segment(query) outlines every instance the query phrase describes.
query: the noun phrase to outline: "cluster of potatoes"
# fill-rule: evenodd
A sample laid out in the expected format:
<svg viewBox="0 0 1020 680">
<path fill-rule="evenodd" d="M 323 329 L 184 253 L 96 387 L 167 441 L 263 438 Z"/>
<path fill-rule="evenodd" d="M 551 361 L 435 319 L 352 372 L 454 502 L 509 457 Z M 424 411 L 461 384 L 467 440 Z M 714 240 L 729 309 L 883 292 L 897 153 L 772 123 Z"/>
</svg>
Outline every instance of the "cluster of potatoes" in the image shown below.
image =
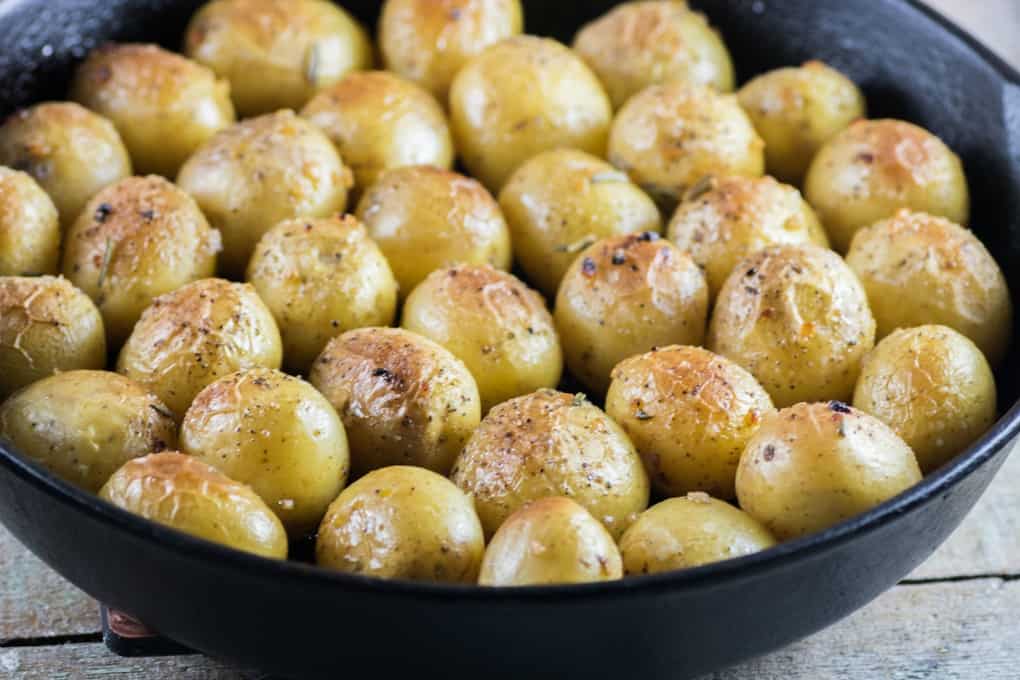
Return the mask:
<svg viewBox="0 0 1020 680">
<path fill-rule="evenodd" d="M 702 15 L 675 1 L 626 2 L 580 30 L 572 47 L 524 33 L 519 0 L 386 0 L 378 32 L 381 71 L 368 33 L 340 7 L 323 0 L 211 0 L 192 19 L 181 56 L 154 45 L 118 44 L 96 49 L 77 69 L 67 102 L 45 102 L 17 112 L 0 125 L 0 327 L 0 438 L 63 479 L 143 517 L 234 548 L 281 560 L 295 542 L 315 536 L 315 562 L 331 569 L 386 578 L 507 585 L 589 582 L 692 567 L 748 554 L 833 525 L 895 496 L 969 446 L 996 418 L 995 368 L 1008 352 L 1013 310 L 1003 274 L 968 228 L 968 191 L 960 160 L 938 137 L 906 121 L 865 119 L 865 100 L 849 78 L 818 61 L 765 73 L 734 92 L 734 69 L 723 41 Z"/>
</svg>

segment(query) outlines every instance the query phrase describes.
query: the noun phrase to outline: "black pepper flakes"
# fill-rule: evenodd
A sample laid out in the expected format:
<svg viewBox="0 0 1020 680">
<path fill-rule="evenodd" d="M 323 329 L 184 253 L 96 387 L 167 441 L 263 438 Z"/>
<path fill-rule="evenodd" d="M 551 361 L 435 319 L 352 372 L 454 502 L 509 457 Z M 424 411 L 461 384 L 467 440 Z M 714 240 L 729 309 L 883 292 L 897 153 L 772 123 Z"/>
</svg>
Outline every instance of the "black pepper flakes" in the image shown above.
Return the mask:
<svg viewBox="0 0 1020 680">
<path fill-rule="evenodd" d="M 828 407 L 831 411 L 844 414 L 848 414 L 852 413 L 851 407 L 840 401 L 834 400 L 828 402 Z"/>
<path fill-rule="evenodd" d="M 595 262 L 589 257 L 585 257 L 582 262 L 582 273 L 586 276 L 593 276 L 596 272 L 597 268 Z"/>
<path fill-rule="evenodd" d="M 113 207 L 107 203 L 102 203 L 97 208 L 94 214 L 94 221 L 100 223 L 104 223 L 113 212 Z"/>
</svg>

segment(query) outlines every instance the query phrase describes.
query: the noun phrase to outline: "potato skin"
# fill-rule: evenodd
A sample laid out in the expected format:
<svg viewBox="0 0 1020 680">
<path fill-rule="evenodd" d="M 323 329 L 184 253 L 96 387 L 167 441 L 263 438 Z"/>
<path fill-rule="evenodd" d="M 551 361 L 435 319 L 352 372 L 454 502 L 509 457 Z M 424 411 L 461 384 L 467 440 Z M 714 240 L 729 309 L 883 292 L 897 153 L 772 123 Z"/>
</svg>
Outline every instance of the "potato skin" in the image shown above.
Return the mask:
<svg viewBox="0 0 1020 680">
<path fill-rule="evenodd" d="M 626 432 L 642 457 L 654 488 L 663 495 L 676 496 L 695 491 L 704 492 L 723 499 L 734 499 L 736 469 L 745 445 L 767 415 L 776 412 L 770 397 L 752 375 L 733 362 L 699 347 L 670 346 L 627 359 L 616 367 L 606 400 L 606 411 Z"/>
<path fill-rule="evenodd" d="M 691 568 L 748 555 L 764 550 L 776 544 L 775 539 L 764 526 L 742 511 L 727 503 L 700 492 L 696 492 L 663 501 L 643 512 L 620 539 L 620 549 L 625 574 L 629 576 L 659 573 Z"/>
<path fill-rule="evenodd" d="M 738 363 L 755 376 L 780 408 L 803 401 L 850 400 L 858 376 L 862 358 L 875 344 L 875 324 L 863 287 L 848 266 L 833 252 L 814 245 L 771 247 L 747 258 L 733 271 L 721 290 L 710 322 L 707 348 Z"/>
<path fill-rule="evenodd" d="M 922 475 L 913 452 L 891 429 L 879 420 L 839 402 L 802 403 L 768 416 L 746 447 L 737 472 L 736 485 L 740 506 L 750 515 L 766 526 L 778 540 L 792 539 L 819 531 L 869 510 L 921 481 Z"/>
<path fill-rule="evenodd" d="M 242 121 L 218 133 L 197 151 L 182 167 L 177 180 L 178 185 L 195 198 L 212 225 L 222 233 L 224 249 L 220 261 L 221 272 L 241 277 L 259 237 L 285 219 L 304 217 L 326 217 L 344 211 L 352 181 L 351 172 L 342 162 L 330 140 L 313 125 L 289 111 L 280 112 Z"/>
<path fill-rule="evenodd" d="M 785 244 L 813 244 L 828 248 L 829 242 L 825 231 L 813 210 L 794 187 L 780 183 L 771 177 L 752 178 L 733 176 L 706 181 L 703 191 L 691 191 L 678 207 L 668 227 L 669 239 L 693 258 L 705 271 L 713 301 L 732 271 L 743 259 L 769 246 Z"/>
<path fill-rule="evenodd" d="M 110 346 L 118 347 L 124 342 L 143 312 L 157 296 L 170 292 L 186 284 L 215 274 L 217 254 L 221 248 L 220 234 L 211 228 L 193 199 L 166 179 L 153 175 L 124 179 L 100 191 L 87 205 L 81 216 L 70 228 L 64 241 L 63 275 L 92 298 L 102 314 Z"/>
<path fill-rule="evenodd" d="M 942 466 L 984 434 L 995 422 L 997 411 L 995 380 L 988 362 L 975 344 L 957 331 L 944 326 L 929 325 L 915 328 L 898 330 L 882 340 L 866 358 L 854 394 L 854 406 L 886 423 L 912 448 L 923 471 L 930 472 Z"/>
<path fill-rule="evenodd" d="M 437 342 L 463 361 L 477 382 L 484 412 L 504 401 L 539 389 L 557 386 L 562 373 L 563 356 L 553 319 L 542 298 L 513 275 L 485 266 L 460 265 L 432 272 L 408 297 L 403 310 L 402 327 Z"/>
<path fill-rule="evenodd" d="M 462 161 L 469 171 L 492 191 L 497 192 L 520 164 L 541 152 L 560 147 L 574 148 L 599 156 L 604 154 L 612 116 L 610 102 L 597 78 L 577 55 L 555 40 L 531 36 L 517 36 L 500 41 L 472 59 L 459 71 L 451 86 L 449 102 L 453 134 Z"/>
<path fill-rule="evenodd" d="M 613 368 L 624 359 L 648 351 L 657 346 L 676 344 L 700 345 L 704 341 L 708 310 L 708 288 L 702 271 L 687 255 L 653 232 L 606 238 L 596 243 L 578 256 L 561 283 L 555 306 L 555 319 L 569 372 L 597 395 L 604 395 L 609 386 Z"/>
<path fill-rule="evenodd" d="M 443 102 L 447 101 L 448 91 L 456 73 L 472 58 L 491 45 L 523 31 L 523 15 L 520 0 L 385 0 L 380 18 L 378 43 L 386 69 L 418 83 Z"/>
<path fill-rule="evenodd" d="M 485 547 L 482 529 L 469 498 L 447 479 L 422 467 L 394 466 L 372 471 L 344 490 L 330 506 L 319 528 L 316 544 L 316 564 L 336 570 L 388 579 L 458 583 L 475 583 Z"/>
<path fill-rule="evenodd" d="M 599 582 L 620 579 L 623 573 L 620 554 L 612 537 L 601 523 L 579 504 L 566 497 L 550 497 L 529 502 L 510 516 L 495 534 L 485 553 L 478 584 L 485 586 L 518 586 Z"/>
<path fill-rule="evenodd" d="M 572 395 L 544 389 L 498 405 L 487 414 L 454 464 L 450 479 L 473 498 L 486 535 L 491 537 L 504 521 L 528 502 L 552 496 L 566 496 L 577 502 L 603 523 L 614 538 L 619 537 L 639 513 L 648 506 L 649 481 L 638 454 L 620 426 L 580 395 Z"/>
<path fill-rule="evenodd" d="M 594 21 L 582 27 L 575 38 L 573 47 L 600 78 L 617 109 L 623 106 L 629 98 L 649 86 L 675 80 L 710 86 L 721 92 L 730 92 L 734 89 L 735 75 L 731 57 L 721 37 L 702 14 L 691 10 L 685 3 L 672 0 L 657 0 L 621 4 Z"/>
<path fill-rule="evenodd" d="M 866 100 L 856 84 L 840 72 L 819 61 L 808 61 L 801 66 L 780 68 L 762 74 L 745 84 L 738 93 L 738 99 L 765 143 L 766 166 L 770 174 L 785 182 L 800 184 L 818 150 L 833 137 L 855 121 L 866 117 Z"/>
<path fill-rule="evenodd" d="M 291 536 L 303 536 L 317 526 L 329 505 L 345 486 L 349 468 L 348 444 L 342 423 L 330 403 L 308 383 L 272 369 L 254 368 L 233 373 L 212 383 L 200 392 L 188 410 L 181 424 L 180 440 L 181 450 L 217 468 L 229 477 L 250 486 L 277 515 Z"/>
<path fill-rule="evenodd" d="M 45 378 L 18 392 L 0 406 L 0 437 L 10 442 L 19 453 L 40 464 L 62 479 L 96 494 L 122 464 L 132 459 L 175 447 L 177 443 L 177 427 L 172 415 L 161 401 L 138 384 L 118 374 L 99 370 L 71 370 Z"/>
<path fill-rule="evenodd" d="M 384 256 L 368 236 L 363 225 L 353 216 L 319 219 L 295 219 L 282 222 L 264 235 L 257 244 L 248 268 L 247 278 L 271 311 L 281 332 L 286 365 L 297 373 L 306 372 L 328 341 L 342 332 L 356 328 L 392 324 L 396 314 L 397 284 Z"/>
<path fill-rule="evenodd" d="M 414 166 L 389 170 L 364 194 L 358 206 L 357 214 L 388 259 L 399 284 L 401 297 L 405 297 L 433 271 L 458 264 L 488 265 L 507 271 L 511 264 L 511 237 L 502 212 L 490 193 L 477 181 L 454 172 L 430 166 Z"/>
<path fill-rule="evenodd" d="M 197 394 L 209 384 L 237 370 L 258 367 L 279 368 L 282 360 L 282 346 L 279 332 L 271 314 L 250 285 L 229 282 L 221 279 L 202 279 L 157 298 L 143 313 L 120 353 L 117 365 L 118 372 L 138 381 L 162 399 L 179 419 L 183 415 Z"/>
<path fill-rule="evenodd" d="M 970 209 L 969 191 L 961 161 L 940 139 L 920 127 L 901 121 L 886 119 L 856 122 L 838 134 L 818 151 L 805 179 L 804 188 L 806 199 L 814 207 L 838 251 L 846 252 L 856 232 L 905 208 L 944 217 L 960 224 L 967 225 Z"/>
<path fill-rule="evenodd" d="M 604 161 L 584 152 L 571 149 L 556 149 L 542 153 L 527 161 L 515 171 L 500 193 L 499 201 L 511 230 L 516 257 L 528 280 L 549 298 L 554 298 L 561 280 L 581 249 L 599 239 L 620 234 L 662 231 L 662 222 L 655 203 L 621 173 Z"/>
<path fill-rule="evenodd" d="M 106 343 L 102 317 L 90 298 L 64 278 L 44 276 L 40 277 L 0 277 L 0 400 L 21 388 L 57 372 L 79 369 L 102 369 L 106 363 Z"/>
<path fill-rule="evenodd" d="M 366 31 L 342 8 L 326 0 L 213 0 L 202 7 L 192 18 L 186 33 L 184 49 L 187 56 L 207 66 L 230 83 L 231 96 L 239 114 L 248 117 L 272 112 L 284 108 L 299 109 L 319 91 L 338 81 L 349 72 L 371 68 L 373 60 L 372 47 Z"/>
<path fill-rule="evenodd" d="M 59 212 L 61 223 L 65 228 L 78 217 L 88 200 L 101 189 L 132 174 L 132 165 L 126 148 L 114 125 L 108 120 L 73 102 L 45 102 L 19 111 L 6 119 L 0 127 L 0 164 L 25 172 L 32 176 L 49 195 Z"/>
<path fill-rule="evenodd" d="M 617 114 L 609 139 L 608 159 L 657 201 L 664 212 L 671 212 L 687 190 L 708 175 L 735 175 L 758 177 L 764 173 L 764 144 L 733 95 L 721 95 L 706 87 L 679 82 L 647 87 L 631 98 Z"/>
<path fill-rule="evenodd" d="M 129 152 L 135 172 L 160 174 L 172 178 L 190 155 L 218 131 L 234 123 L 236 119 L 228 84 L 217 78 L 211 70 L 186 58 L 151 44 L 107 44 L 92 51 L 76 72 L 70 87 L 70 98 L 106 117 L 115 125 Z"/>
<path fill-rule="evenodd" d="M 57 273 L 59 257 L 61 232 L 58 212 L 52 200 L 33 178 L 26 173 L 0 166 L 0 276 L 43 275 Z"/>
<path fill-rule="evenodd" d="M 1013 308 L 1007 283 L 996 261 L 973 233 L 945 219 L 904 210 L 892 217 L 861 230 L 855 238 L 846 261 L 860 279 L 868 295 L 878 326 L 878 338 L 884 337 L 898 328 L 940 323 L 959 331 L 977 344 L 993 366 L 999 365 L 1007 354 L 1012 326 Z"/>
<path fill-rule="evenodd" d="M 364 328 L 348 332 L 330 341 L 312 367 L 309 380 L 331 403 L 343 421 L 351 449 L 352 474 L 356 477 L 375 469 L 398 464 L 416 465 L 446 475 L 482 417 L 477 384 L 465 365 L 447 350 L 426 338 L 402 329 L 382 328 Z"/>
<path fill-rule="evenodd" d="M 213 467 L 179 452 L 163 452 L 132 460 L 119 469 L 101 489 L 100 496 L 116 506 L 150 520 L 201 538 L 233 548 L 270 558 L 286 559 L 288 549 L 287 536 L 280 521 L 250 487 L 232 480 Z"/>
</svg>

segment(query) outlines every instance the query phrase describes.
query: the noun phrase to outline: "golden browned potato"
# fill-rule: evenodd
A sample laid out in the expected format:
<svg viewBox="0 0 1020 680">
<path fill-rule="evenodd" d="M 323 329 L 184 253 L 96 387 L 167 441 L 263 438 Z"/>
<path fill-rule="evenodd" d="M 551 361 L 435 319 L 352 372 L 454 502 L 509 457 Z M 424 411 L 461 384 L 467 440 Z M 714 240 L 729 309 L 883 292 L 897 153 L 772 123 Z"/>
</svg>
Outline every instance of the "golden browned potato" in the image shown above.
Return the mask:
<svg viewBox="0 0 1020 680">
<path fill-rule="evenodd" d="M 479 423 L 481 416 L 481 404 L 476 382 L 464 364 L 443 347 L 423 337 L 402 329 L 382 328 L 365 328 L 348 332 L 330 341 L 311 369 L 310 381 L 332 404 L 342 419 L 349 440 L 353 476 L 359 476 L 374 469 L 401 464 L 420 466 L 445 475 Z"/>
<path fill-rule="evenodd" d="M 279 368 L 282 360 L 282 346 L 279 332 L 270 312 L 250 285 L 229 282 L 221 279 L 202 279 L 157 298 L 143 313 L 120 353 L 117 366 L 119 372 L 141 383 L 164 401 L 180 419 L 196 395 L 210 383 L 237 370 L 259 367 Z"/>
<path fill-rule="evenodd" d="M 649 1 L 622 3 L 598 19 L 582 27 L 575 39 L 573 47 L 597 74 L 606 88 L 616 108 L 621 108 L 629 98 L 650 85 L 674 81 L 681 81 L 710 86 L 725 93 L 734 89 L 735 74 L 730 55 L 721 37 L 702 14 L 691 10 L 686 3 L 673 0 Z"/>
<path fill-rule="evenodd" d="M 494 43 L 522 32 L 523 16 L 520 0 L 385 0 L 379 24 L 379 45 L 386 68 L 425 87 L 441 101 L 446 102 L 449 87 L 457 72 L 473 57 Z"/>
<path fill-rule="evenodd" d="M 794 187 L 780 183 L 771 177 L 752 178 L 733 176 L 718 179 L 712 178 L 689 193 L 678 207 L 669 225 L 669 238 L 682 250 L 687 251 L 697 264 L 705 270 L 713 300 L 727 278 L 740 261 L 760 250 L 773 245 L 812 243 L 826 248 L 830 245 L 827 236 L 815 213 Z"/>
<path fill-rule="evenodd" d="M 622 537 L 620 544 L 624 572 L 627 576 L 666 572 L 690 568 L 753 554 L 775 545 L 775 539 L 764 526 L 741 510 L 701 492 L 697 492 L 663 501 L 643 512 Z"/>
<path fill-rule="evenodd" d="M 840 402 L 833 401 L 828 403 L 798 404 L 767 417 L 744 451 L 737 474 L 736 486 L 739 502 L 744 511 L 763 524 L 780 540 L 792 539 L 822 530 L 873 508 L 921 481 L 922 475 L 913 452 L 891 429 L 879 420 Z"/>
<path fill-rule="evenodd" d="M 850 400 L 860 369 L 861 359 L 875 344 L 875 323 L 863 287 L 849 267 L 833 252 L 814 245 L 788 246 L 768 248 L 742 261 L 726 281 L 718 297 L 709 327 L 708 348 L 736 362 L 755 376 L 780 408 L 804 401 Z"/>
<path fill-rule="evenodd" d="M 630 99 L 618 113 L 609 138 L 608 157 L 611 163 L 626 173 L 668 212 L 681 200 L 686 192 L 707 176 L 737 175 L 755 177 L 764 174 L 764 144 L 733 95 L 721 95 L 707 87 L 681 82 L 650 86 Z"/>
<path fill-rule="evenodd" d="M 556 387 L 562 374 L 563 356 L 553 320 L 542 298 L 513 275 L 485 266 L 462 265 L 435 271 L 410 294 L 403 309 L 402 326 L 438 343 L 464 362 L 477 382 L 484 412 L 503 401 L 543 388 Z"/>
<path fill-rule="evenodd" d="M 945 219 L 904 210 L 892 217 L 857 232 L 846 261 L 860 279 L 868 295 L 877 323 L 879 339 L 899 328 L 931 324 L 941 324 L 957 330 L 975 342 L 994 366 L 1002 362 L 1010 346 L 1013 312 L 1008 286 L 998 264 L 978 238 L 971 232 Z"/>
<path fill-rule="evenodd" d="M 370 472 L 343 491 L 330 506 L 319 528 L 316 543 L 316 563 L 331 569 L 381 578 L 454 583 L 475 583 L 485 547 L 482 529 L 470 499 L 446 478 L 423 468 L 406 466 L 393 466 Z"/>
<path fill-rule="evenodd" d="M 173 178 L 186 159 L 218 131 L 234 123 L 235 115 L 230 98 L 229 85 L 204 66 L 154 45 L 130 44 L 108 44 L 93 51 L 78 68 L 71 85 L 70 97 L 107 118 L 116 126 L 130 154 L 135 172 L 159 174 Z"/>
<path fill-rule="evenodd" d="M 451 479 L 472 497 L 487 536 L 491 536 L 504 521 L 528 502 L 552 496 L 566 496 L 577 502 L 603 523 L 614 537 L 619 537 L 639 513 L 648 506 L 649 481 L 641 460 L 624 431 L 603 412 L 581 396 L 544 389 L 498 405 L 487 414 L 454 464 Z"/>
<path fill-rule="evenodd" d="M 474 176 L 494 192 L 498 191 L 519 165 L 540 152 L 560 147 L 571 147 L 600 156 L 604 154 L 612 115 L 610 102 L 597 78 L 576 54 L 555 40 L 531 36 L 519 36 L 506 39 L 490 47 L 467 63 L 454 79 L 450 92 L 451 125 L 461 160 Z"/>
<path fill-rule="evenodd" d="M 509 517 L 500 527 L 486 550 L 478 583 L 485 586 L 514 586 L 587 583 L 620 579 L 623 574 L 620 553 L 611 535 L 584 507 L 567 497 L 549 497 L 529 502 Z"/>
<path fill-rule="evenodd" d="M 429 166 L 397 168 L 387 172 L 364 194 L 358 206 L 357 214 L 388 259 L 399 284 L 401 297 L 405 297 L 433 271 L 457 264 L 487 264 L 506 271 L 511 266 L 511 240 L 509 231 L 499 206 L 488 191 L 475 180 L 450 171 Z"/>
<path fill-rule="evenodd" d="M 211 228 L 194 200 L 180 189 L 160 176 L 125 178 L 100 191 L 88 204 L 66 235 L 63 257 L 63 275 L 93 299 L 102 314 L 110 346 L 119 347 L 130 333 L 142 313 L 157 296 L 170 292 L 186 284 L 215 274 L 217 254 L 221 247 L 220 234 Z"/>
<path fill-rule="evenodd" d="M 252 489 L 225 476 L 215 468 L 187 455 L 176 452 L 163 452 L 132 460 L 119 469 L 102 488 L 100 496 L 118 507 L 150 520 L 198 537 L 236 549 L 271 558 L 285 559 L 288 551 L 287 536 L 280 521 Z"/>
<path fill-rule="evenodd" d="M 743 86 L 738 94 L 739 101 L 765 142 L 766 166 L 769 172 L 784 181 L 800 184 L 818 150 L 834 136 L 854 122 L 866 116 L 866 100 L 854 82 L 838 71 L 819 61 L 809 61 L 799 67 L 779 68 L 760 75 Z"/>
<path fill-rule="evenodd" d="M 960 224 L 967 224 L 969 217 L 969 191 L 961 161 L 941 140 L 929 132 L 910 123 L 889 119 L 856 122 L 833 138 L 818 151 L 804 181 L 805 196 L 817 212 L 838 251 L 846 252 L 856 232 L 905 208 L 944 217 Z"/>
<path fill-rule="evenodd" d="M 384 71 L 350 73 L 336 84 L 318 94 L 302 110 L 301 115 L 323 130 L 337 147 L 344 161 L 353 170 L 357 191 L 362 192 L 372 185 L 387 169 L 416 165 L 430 165 L 447 169 L 453 165 L 454 152 L 451 135 L 444 111 L 437 101 L 426 91 L 411 82 Z"/>
<path fill-rule="evenodd" d="M 17 390 L 54 373 L 78 369 L 102 369 L 106 363 L 106 344 L 102 317 L 90 298 L 65 279 L 51 276 L 33 277 L 5 277 L 0 277 L 0 399 L 5 398 Z"/>
<path fill-rule="evenodd" d="M 307 382 L 272 369 L 254 368 L 236 372 L 212 383 L 200 392 L 188 410 L 181 425 L 180 444 L 183 451 L 217 468 L 229 477 L 250 486 L 273 510 L 291 535 L 301 536 L 315 529 L 330 504 L 345 486 L 349 468 L 348 446 L 344 428 L 336 412 L 326 399 Z"/>
<path fill-rule="evenodd" d="M 589 154 L 571 149 L 556 149 L 535 156 L 517 169 L 500 193 L 500 204 L 511 229 L 516 258 L 530 282 L 549 298 L 554 298 L 560 282 L 579 252 L 601 238 L 628 233 L 659 232 L 662 226 L 661 218 L 654 202 L 622 174 L 604 161 Z"/>
<path fill-rule="evenodd" d="M 854 394 L 854 406 L 886 423 L 912 448 L 924 472 L 934 471 L 970 445 L 988 430 L 996 420 L 997 410 L 995 380 L 988 362 L 975 344 L 960 333 L 946 326 L 928 325 L 915 328 L 897 330 L 880 342 L 866 358 Z"/>
<path fill-rule="evenodd" d="M 677 344 L 701 345 L 704 341 L 708 312 L 709 297 L 704 275 L 691 258 L 654 232 L 604 238 L 581 253 L 566 274 L 556 297 L 555 318 L 567 365 L 572 375 L 600 397 L 609 387 L 611 371 L 620 361 L 658 346 Z"/>
<path fill-rule="evenodd" d="M 96 370 L 71 370 L 42 379 L 15 394 L 0 407 L 0 437 L 8 441 L 19 453 L 40 464 L 59 477 L 95 494 L 120 466 L 131 459 L 175 447 L 177 442 L 177 426 L 172 414 L 158 398 L 133 381 L 115 373 Z"/>
<path fill-rule="evenodd" d="M 706 492 L 716 497 L 731 499 L 735 497 L 734 481 L 741 453 L 765 416 L 775 411 L 769 395 L 749 373 L 733 362 L 699 347 L 670 346 L 627 359 L 616 367 L 606 400 L 606 411 L 626 432 L 642 457 L 653 486 L 664 495 L 675 496 L 694 491 Z"/>
<path fill-rule="evenodd" d="M 386 259 L 358 220 L 350 216 L 316 219 L 294 219 L 283 222 L 266 233 L 258 243 L 248 268 L 247 277 L 274 316 L 282 336 L 285 364 L 295 372 L 306 372 L 328 341 L 344 331 L 367 326 L 384 326 L 392 323 L 396 315 L 397 285 Z"/>
<path fill-rule="evenodd" d="M 192 18 L 185 37 L 185 51 L 188 56 L 207 66 L 230 83 L 230 93 L 239 114 L 246 117 L 272 112 L 283 108 L 298 109 L 320 90 L 336 82 L 349 72 L 370 68 L 373 62 L 372 47 L 367 33 L 346 11 L 328 0 L 213 0 L 201 8 Z"/>
<path fill-rule="evenodd" d="M 224 250 L 220 262 L 221 271 L 233 275 L 242 275 L 256 243 L 263 234 L 283 220 L 301 217 L 324 217 L 343 212 L 347 204 L 347 193 L 352 184 L 351 172 L 343 163 L 329 139 L 313 125 L 288 110 L 239 122 L 214 136 L 184 164 L 177 179 L 178 185 L 193 196 L 213 226 L 222 232 Z"/>
<path fill-rule="evenodd" d="M 0 164 L 25 172 L 32 176 L 49 195 L 59 212 L 61 224 L 66 227 L 78 217 L 88 200 L 102 188 L 132 174 L 131 160 L 118 132 L 110 121 L 73 102 L 47 102 L 23 109 L 6 119 L 0 127 Z"/>
<path fill-rule="evenodd" d="M 10 276 L 56 274 L 58 266 L 61 232 L 58 213 L 52 200 L 33 178 L 26 173 L 0 166 L 0 276 Z"/>
</svg>

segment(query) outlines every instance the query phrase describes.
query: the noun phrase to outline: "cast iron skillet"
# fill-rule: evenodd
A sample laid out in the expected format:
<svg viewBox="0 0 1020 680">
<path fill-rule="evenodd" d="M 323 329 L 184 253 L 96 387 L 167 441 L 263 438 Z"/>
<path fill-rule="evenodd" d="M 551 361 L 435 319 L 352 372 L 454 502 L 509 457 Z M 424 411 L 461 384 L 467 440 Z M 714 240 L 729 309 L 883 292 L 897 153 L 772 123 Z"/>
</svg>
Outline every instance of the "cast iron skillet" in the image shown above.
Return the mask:
<svg viewBox="0 0 1020 680">
<path fill-rule="evenodd" d="M 286 676 L 337 677 L 368 665 L 376 675 L 393 677 L 430 668 L 452 677 L 691 677 L 773 650 L 833 623 L 888 589 L 932 553 L 968 512 L 999 469 L 1020 426 L 1020 382 L 1012 365 L 998 375 L 1002 406 L 1013 405 L 989 433 L 954 462 L 908 492 L 865 515 L 816 535 L 746 558 L 684 572 L 585 586 L 496 590 L 377 581 L 239 554 L 138 519 L 56 479 L 0 448 L 0 518 L 18 538 L 64 576 L 96 598 L 131 613 L 169 637 L 216 657 Z M 734 53 L 742 79 L 769 68 L 820 57 L 846 72 L 865 88 L 873 117 L 898 116 L 931 128 L 964 157 L 974 198 L 973 226 L 1001 263 L 1016 301 L 1020 293 L 1020 76 L 974 41 L 938 17 L 907 0 L 714 0 L 702 3 Z M 70 67 L 92 47 L 105 40 L 158 40 L 174 48 L 198 0 L 0 0 L 0 114 L 44 98 L 62 98 Z M 569 40 L 579 24 L 607 10 L 612 1 L 561 2 L 526 0 L 528 30 Z M 347 0 L 346 5 L 371 25 L 380 2 Z"/>
</svg>

